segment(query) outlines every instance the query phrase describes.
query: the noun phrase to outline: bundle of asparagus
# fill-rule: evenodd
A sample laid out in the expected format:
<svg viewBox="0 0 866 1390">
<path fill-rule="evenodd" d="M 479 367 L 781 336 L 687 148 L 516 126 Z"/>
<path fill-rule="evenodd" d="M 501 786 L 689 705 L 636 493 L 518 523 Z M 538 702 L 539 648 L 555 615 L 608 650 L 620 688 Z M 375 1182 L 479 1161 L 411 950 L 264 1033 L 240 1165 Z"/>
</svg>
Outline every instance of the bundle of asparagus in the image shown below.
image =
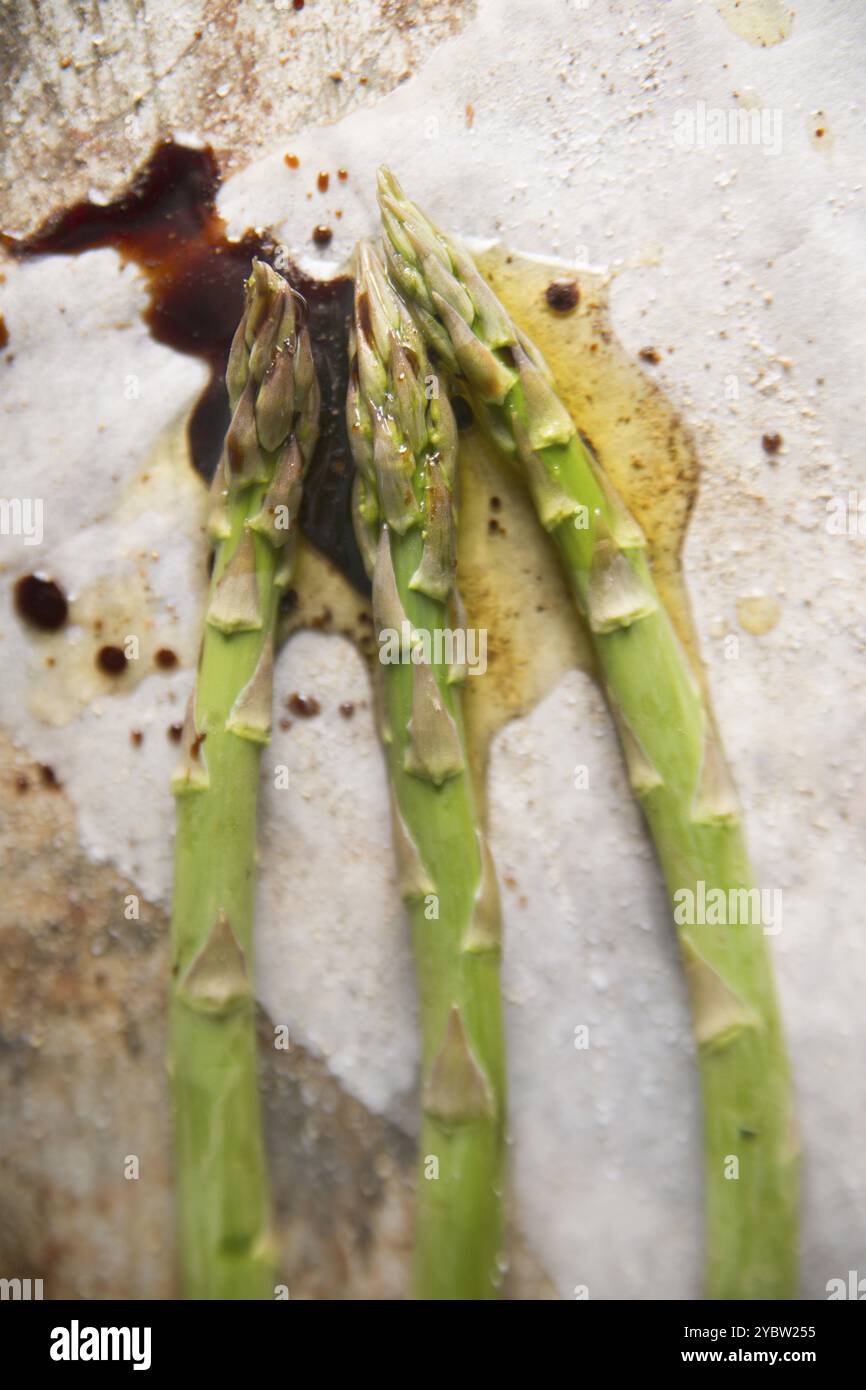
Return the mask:
<svg viewBox="0 0 866 1390">
<path fill-rule="evenodd" d="M 752 880 L 735 794 L 727 772 L 710 710 L 656 590 L 644 550 L 644 537 L 556 395 L 546 365 L 508 316 L 462 246 L 439 230 L 406 197 L 390 172 L 380 172 L 379 195 L 389 272 L 438 358 L 467 385 L 477 415 L 495 442 L 521 468 L 541 523 L 558 547 L 577 605 L 590 631 L 634 791 L 646 816 L 671 895 L 713 888 L 748 894 Z M 789 1069 L 761 923 L 753 920 L 728 928 L 686 921 L 679 933 L 690 993 L 703 1087 L 707 1213 L 707 1293 L 710 1298 L 780 1298 L 793 1295 L 796 1273 L 797 1153 Z"/>
<path fill-rule="evenodd" d="M 319 393 L 301 302 L 285 280 L 262 262 L 254 261 L 243 315 L 232 344 L 226 381 L 233 414 L 213 488 L 209 530 L 216 552 L 196 684 L 184 725 L 182 760 L 171 781 L 178 803 L 172 935 L 171 1071 L 173 1090 L 180 1258 L 183 1293 L 192 1298 L 272 1298 L 273 1258 L 269 1236 L 269 1204 L 257 1090 L 252 982 L 252 941 L 256 845 L 256 809 L 261 748 L 270 737 L 275 620 L 280 592 L 288 584 L 303 477 L 318 431 Z"/>
<path fill-rule="evenodd" d="M 415 1281 L 417 1296 L 430 1299 L 490 1299 L 498 1293 L 502 1214 L 505 1081 L 499 974 L 499 903 L 494 871 L 479 825 L 464 741 L 459 684 L 463 672 L 449 664 L 446 642 L 432 640 L 452 633 L 459 607 L 455 590 L 456 432 L 449 402 L 430 366 L 421 337 L 371 245 L 362 245 L 357 252 L 352 374 L 348 402 L 348 424 L 356 465 L 354 512 L 356 532 L 373 588 L 374 624 L 381 643 L 378 669 L 380 728 L 391 780 L 393 833 L 401 888 L 411 918 L 421 1006 L 423 1115 L 417 1200 Z M 385 662 L 388 639 L 408 631 L 411 639 L 403 660 Z"/>
</svg>

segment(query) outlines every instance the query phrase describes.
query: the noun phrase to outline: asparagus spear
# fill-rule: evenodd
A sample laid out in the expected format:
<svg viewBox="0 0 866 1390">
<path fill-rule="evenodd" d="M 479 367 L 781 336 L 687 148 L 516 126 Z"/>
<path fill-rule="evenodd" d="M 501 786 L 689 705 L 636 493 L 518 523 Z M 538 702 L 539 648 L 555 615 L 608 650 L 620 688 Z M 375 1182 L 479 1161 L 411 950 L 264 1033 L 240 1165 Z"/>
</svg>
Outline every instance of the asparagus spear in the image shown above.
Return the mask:
<svg viewBox="0 0 866 1390">
<path fill-rule="evenodd" d="M 393 834 L 401 889 L 411 920 L 419 986 L 422 1034 L 422 1125 L 416 1224 L 415 1289 L 425 1299 L 492 1299 L 498 1294 L 504 1147 L 505 1077 L 499 976 L 500 916 L 495 874 L 480 827 L 466 753 L 461 711 L 459 649 L 449 652 L 444 639 L 456 626 L 455 553 L 456 430 L 448 399 L 431 369 L 421 337 L 369 244 L 357 251 L 351 379 L 346 413 L 356 462 L 353 520 L 373 589 L 374 622 L 380 643 L 378 670 L 380 729 L 390 774 Z M 406 644 L 400 661 L 396 638 Z"/>
<path fill-rule="evenodd" d="M 227 382 L 232 416 L 222 460 L 214 482 L 208 530 L 215 544 L 215 559 L 195 690 L 187 709 L 181 761 L 171 781 L 178 802 L 172 936 L 171 1052 L 179 1223 L 179 1251 L 183 1292 L 190 1298 L 245 1299 L 273 1297 L 273 1254 L 269 1230 L 269 1201 L 257 1090 L 252 961 L 257 795 L 261 749 L 270 737 L 275 620 L 280 591 L 288 583 L 303 474 L 316 440 L 320 396 L 300 301 L 286 281 L 261 261 L 253 261 L 245 308 L 228 357 Z"/>
<path fill-rule="evenodd" d="M 726 927 L 684 921 L 690 900 L 679 892 L 719 889 L 742 905 L 753 882 L 735 793 L 727 770 L 710 708 L 654 586 L 641 532 L 557 397 L 546 365 L 533 345 L 523 337 L 461 246 L 434 226 L 405 196 L 391 173 L 380 172 L 379 193 L 389 271 L 442 362 L 465 379 L 478 417 L 498 445 L 514 459 L 529 487 L 539 519 L 558 547 L 579 610 L 588 625 L 620 736 L 631 783 L 648 821 L 671 897 L 681 910 L 676 914 L 699 1054 L 704 1108 L 707 1242 L 706 1289 L 710 1298 L 781 1298 L 793 1295 L 796 1278 L 798 1155 L 789 1067 L 762 926 L 757 922 Z"/>
</svg>

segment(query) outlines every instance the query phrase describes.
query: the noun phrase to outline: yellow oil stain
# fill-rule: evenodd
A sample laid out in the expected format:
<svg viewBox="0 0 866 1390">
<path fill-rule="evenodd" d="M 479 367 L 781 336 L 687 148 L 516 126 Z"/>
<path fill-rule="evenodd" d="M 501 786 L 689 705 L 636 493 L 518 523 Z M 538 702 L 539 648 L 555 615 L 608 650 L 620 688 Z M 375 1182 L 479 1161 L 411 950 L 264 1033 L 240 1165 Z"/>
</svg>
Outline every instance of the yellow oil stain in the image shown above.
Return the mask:
<svg viewBox="0 0 866 1390">
<path fill-rule="evenodd" d="M 781 614 L 781 608 L 777 599 L 770 595 L 757 594 L 739 596 L 736 603 L 737 618 L 741 628 L 753 635 L 763 635 L 773 629 L 779 621 Z"/>
<path fill-rule="evenodd" d="M 718 12 L 731 30 L 740 37 L 755 46 L 770 47 L 780 43 L 790 35 L 796 12 L 782 0 L 717 0 Z"/>
</svg>

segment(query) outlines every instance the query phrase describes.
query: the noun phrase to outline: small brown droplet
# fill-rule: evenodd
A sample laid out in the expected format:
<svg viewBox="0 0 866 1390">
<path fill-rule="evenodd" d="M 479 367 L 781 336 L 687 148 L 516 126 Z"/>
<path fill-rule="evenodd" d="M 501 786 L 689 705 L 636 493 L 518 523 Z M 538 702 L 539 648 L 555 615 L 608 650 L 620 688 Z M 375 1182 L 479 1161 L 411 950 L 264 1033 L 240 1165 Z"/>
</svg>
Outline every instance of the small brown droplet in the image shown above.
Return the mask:
<svg viewBox="0 0 866 1390">
<path fill-rule="evenodd" d="M 155 654 L 155 664 L 162 669 L 167 670 L 173 669 L 177 665 L 178 661 L 176 653 L 171 649 L 163 647 L 158 649 Z"/>
<path fill-rule="evenodd" d="M 7 346 L 9 341 L 9 331 L 2 314 L 0 314 L 0 351 Z"/>
<path fill-rule="evenodd" d="M 557 313 L 564 314 L 572 312 L 577 306 L 579 302 L 579 288 L 577 282 L 570 278 L 560 278 L 550 282 L 545 292 L 545 296 L 548 306 Z"/>
<path fill-rule="evenodd" d="M 24 793 L 29 789 L 30 785 L 28 777 L 22 773 L 18 773 L 15 778 L 15 784 L 16 790 L 20 793 Z"/>
<path fill-rule="evenodd" d="M 104 645 L 98 652 L 96 658 L 96 664 L 107 674 L 114 676 L 121 674 L 125 668 L 128 661 L 122 648 L 115 645 Z"/>
<path fill-rule="evenodd" d="M 279 721 L 279 725 L 280 729 L 284 731 L 288 731 L 292 726 L 292 721 L 282 717 Z"/>
<path fill-rule="evenodd" d="M 488 531 L 491 535 L 496 534 L 502 534 L 502 529 L 498 521 L 494 516 L 488 519 Z"/>
<path fill-rule="evenodd" d="M 325 225 L 319 224 L 313 229 L 312 238 L 315 244 L 321 247 L 329 245 L 333 236 L 333 232 L 331 228 Z"/>
<path fill-rule="evenodd" d="M 465 123 L 467 128 L 471 129 L 474 123 L 474 119 L 475 113 L 473 104 L 470 102 L 465 105 Z"/>
<path fill-rule="evenodd" d="M 39 764 L 39 770 L 41 779 L 44 786 L 53 790 L 59 790 L 60 783 L 52 766 L 45 764 Z"/>
<path fill-rule="evenodd" d="M 44 631 L 56 631 L 65 624 L 68 614 L 68 603 L 65 595 L 55 581 L 37 574 L 30 574 L 19 579 L 15 586 L 15 606 L 20 617 L 32 625 Z"/>
<path fill-rule="evenodd" d="M 135 729 L 130 732 L 130 739 L 133 746 L 138 747 L 142 746 L 144 736 L 142 731 Z"/>
<path fill-rule="evenodd" d="M 641 360 L 651 364 L 657 364 L 661 359 L 661 355 L 658 349 L 653 346 L 643 348 L 639 351 L 638 355 Z"/>
<path fill-rule="evenodd" d="M 288 153 L 284 155 L 284 163 L 291 169 L 298 169 L 300 162 L 298 155 Z"/>
<path fill-rule="evenodd" d="M 295 11 L 300 11 L 304 9 L 305 0 L 293 0 L 293 7 Z"/>
<path fill-rule="evenodd" d="M 338 168 L 337 173 L 338 179 L 344 182 L 348 179 L 348 171 L 344 168 Z"/>
<path fill-rule="evenodd" d="M 353 702 L 349 701 L 344 701 L 339 706 L 339 712 L 344 719 L 351 719 L 355 711 L 355 706 Z"/>
<path fill-rule="evenodd" d="M 317 186 L 319 191 L 323 193 L 327 192 L 329 187 L 329 174 L 325 171 L 320 171 L 317 177 Z"/>
<path fill-rule="evenodd" d="M 778 433 L 764 433 L 762 436 L 762 445 L 765 452 L 769 455 L 774 455 L 778 453 L 783 443 L 782 436 Z"/>
<path fill-rule="evenodd" d="M 490 509 L 498 513 L 501 509 L 502 504 L 500 498 L 494 495 L 490 497 L 489 501 Z"/>
<path fill-rule="evenodd" d="M 180 723 L 175 723 L 170 725 L 167 732 L 171 741 L 176 742 L 180 742 L 183 732 L 183 725 Z"/>
<path fill-rule="evenodd" d="M 297 692 L 292 692 L 286 703 L 288 708 L 297 716 L 308 718 L 316 716 L 320 711 L 321 707 L 319 702 L 315 697 Z"/>
</svg>

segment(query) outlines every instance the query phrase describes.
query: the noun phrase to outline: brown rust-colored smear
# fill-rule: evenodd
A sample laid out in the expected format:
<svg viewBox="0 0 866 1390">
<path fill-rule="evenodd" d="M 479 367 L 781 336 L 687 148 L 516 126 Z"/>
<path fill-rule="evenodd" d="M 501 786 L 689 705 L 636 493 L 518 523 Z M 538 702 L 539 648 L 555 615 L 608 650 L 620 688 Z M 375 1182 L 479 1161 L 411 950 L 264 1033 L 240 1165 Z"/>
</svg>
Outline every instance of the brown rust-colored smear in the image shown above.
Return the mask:
<svg viewBox="0 0 866 1390">
<path fill-rule="evenodd" d="M 127 190 L 107 205 L 84 201 L 55 214 L 26 239 L 1 238 L 12 256 L 21 259 L 109 247 L 140 267 L 147 278 L 150 300 L 144 316 L 154 340 L 206 362 L 211 377 L 189 420 L 189 442 L 194 466 L 209 482 L 219 458 L 229 419 L 225 372 L 228 350 L 243 307 L 244 285 L 254 255 L 274 264 L 276 248 L 266 237 L 250 232 L 232 242 L 215 205 L 221 178 L 212 151 L 166 141 L 158 144 L 146 164 L 134 175 Z M 313 349 L 322 389 L 321 437 L 307 476 L 301 519 L 301 531 L 365 594 L 369 587 L 353 534 L 350 509 L 351 467 L 344 417 L 348 321 L 353 288 L 348 276 L 324 282 L 308 278 L 280 257 L 280 267 L 307 302 Z"/>
</svg>

